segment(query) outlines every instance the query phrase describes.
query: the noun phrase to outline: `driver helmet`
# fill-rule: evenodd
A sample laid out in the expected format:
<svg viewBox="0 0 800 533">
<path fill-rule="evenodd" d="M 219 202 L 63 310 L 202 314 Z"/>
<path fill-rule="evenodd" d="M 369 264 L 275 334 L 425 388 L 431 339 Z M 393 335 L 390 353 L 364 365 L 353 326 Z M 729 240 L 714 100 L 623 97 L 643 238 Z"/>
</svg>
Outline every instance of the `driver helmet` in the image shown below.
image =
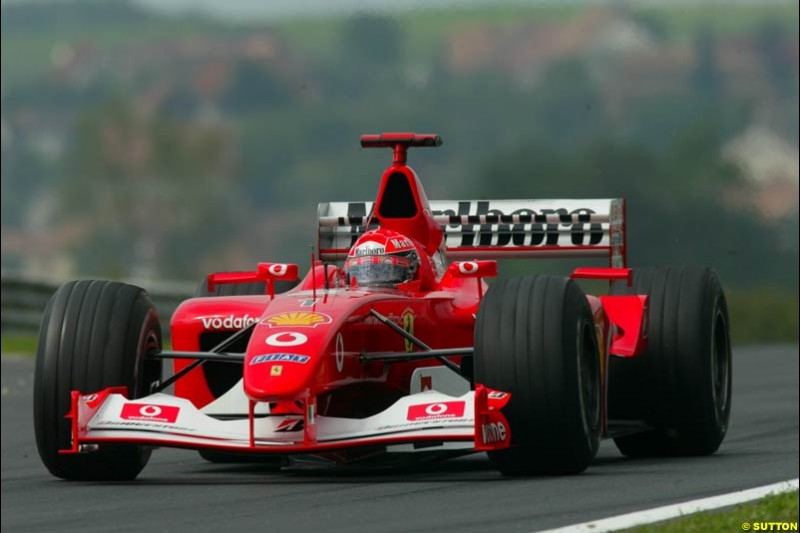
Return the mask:
<svg viewBox="0 0 800 533">
<path fill-rule="evenodd" d="M 359 238 L 349 252 L 345 265 L 345 272 L 351 278 L 355 278 L 359 286 L 390 287 L 413 280 L 419 267 L 419 257 L 416 246 L 411 239 L 393 231 L 377 229 L 366 233 Z"/>
</svg>

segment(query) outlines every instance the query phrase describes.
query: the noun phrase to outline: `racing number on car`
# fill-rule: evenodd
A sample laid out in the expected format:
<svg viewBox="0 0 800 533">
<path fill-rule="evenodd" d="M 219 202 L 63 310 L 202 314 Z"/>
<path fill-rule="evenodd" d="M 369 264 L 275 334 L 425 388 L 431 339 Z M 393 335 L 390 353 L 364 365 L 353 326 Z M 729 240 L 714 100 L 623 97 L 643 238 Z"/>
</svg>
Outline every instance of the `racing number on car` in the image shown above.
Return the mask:
<svg viewBox="0 0 800 533">
<path fill-rule="evenodd" d="M 403 329 L 410 334 L 414 336 L 414 322 L 415 318 L 413 312 L 410 310 L 406 310 L 402 315 Z M 406 352 L 410 352 L 414 351 L 414 343 L 407 339 L 404 339 L 404 344 Z"/>
</svg>

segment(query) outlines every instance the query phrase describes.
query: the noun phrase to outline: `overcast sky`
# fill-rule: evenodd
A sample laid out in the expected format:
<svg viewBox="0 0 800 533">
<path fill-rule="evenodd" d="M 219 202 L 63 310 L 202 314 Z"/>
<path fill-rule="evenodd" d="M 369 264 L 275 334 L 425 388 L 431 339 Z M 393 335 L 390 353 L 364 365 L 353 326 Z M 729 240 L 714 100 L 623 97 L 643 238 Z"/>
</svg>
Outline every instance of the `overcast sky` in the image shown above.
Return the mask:
<svg viewBox="0 0 800 533">
<path fill-rule="evenodd" d="M 227 18 L 242 20 L 257 18 L 264 19 L 345 15 L 363 11 L 394 13 L 413 10 L 434 9 L 453 9 L 466 7 L 507 5 L 590 4 L 680 5 L 688 6 L 692 5 L 706 7 L 716 5 L 743 4 L 791 4 L 793 0 L 268 0 L 133 0 L 138 3 L 160 11 L 175 13 L 188 12 L 202 13 Z M 0 0 L 2 4 L 42 2 L 42 0 Z"/>
<path fill-rule="evenodd" d="M 225 17 L 238 18 L 261 17 L 265 18 L 325 15 L 344 15 L 355 12 L 371 11 L 384 12 L 395 12 L 425 9 L 448 9 L 472 6 L 506 5 L 587 4 L 605 4 L 672 5 L 677 4 L 702 6 L 732 4 L 791 4 L 792 0 L 550 0 L 380 0 L 273 0 L 269 1 L 253 0 L 228 0 L 224 2 L 217 0 L 135 0 L 141 3 L 159 9 L 174 11 L 189 10 L 200 11 Z"/>
</svg>

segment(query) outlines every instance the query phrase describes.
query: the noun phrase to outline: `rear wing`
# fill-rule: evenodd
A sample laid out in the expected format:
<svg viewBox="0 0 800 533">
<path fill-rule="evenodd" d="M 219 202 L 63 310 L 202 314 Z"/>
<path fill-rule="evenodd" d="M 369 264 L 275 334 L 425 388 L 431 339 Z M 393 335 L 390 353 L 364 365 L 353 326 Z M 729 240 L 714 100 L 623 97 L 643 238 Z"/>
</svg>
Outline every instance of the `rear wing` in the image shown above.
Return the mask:
<svg viewBox="0 0 800 533">
<path fill-rule="evenodd" d="M 560 199 L 556 200 L 504 200 L 430 201 L 433 218 L 443 229 L 447 258 L 454 260 L 547 257 L 608 257 L 611 268 L 626 267 L 625 199 L 598 199 L 590 200 Z M 321 259 L 332 261 L 345 259 L 350 248 L 366 230 L 378 227 L 375 223 L 369 228 L 365 227 L 372 211 L 373 202 L 334 202 L 318 204 L 318 239 Z"/>
</svg>

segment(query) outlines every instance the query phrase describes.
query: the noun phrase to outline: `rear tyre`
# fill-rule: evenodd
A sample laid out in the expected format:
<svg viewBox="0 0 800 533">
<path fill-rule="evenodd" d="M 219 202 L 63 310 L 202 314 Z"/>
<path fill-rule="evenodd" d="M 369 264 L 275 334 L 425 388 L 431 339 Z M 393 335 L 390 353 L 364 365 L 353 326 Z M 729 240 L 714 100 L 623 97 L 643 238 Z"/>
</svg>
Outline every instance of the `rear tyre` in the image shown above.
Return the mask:
<svg viewBox="0 0 800 533">
<path fill-rule="evenodd" d="M 38 452 L 47 469 L 55 476 L 69 480 L 130 480 L 136 477 L 148 461 L 151 448 L 132 445 L 103 445 L 98 451 L 85 454 L 58 454 L 59 450 L 71 448 L 70 420 L 65 418 L 70 409 L 70 392 L 76 389 L 84 393 L 97 392 L 112 386 L 126 386 L 131 399 L 147 395 L 151 384 L 161 378 L 161 361 L 148 358 L 148 354 L 161 351 L 162 342 L 158 313 L 144 290 L 130 285 L 106 281 L 72 281 L 61 286 L 47 303 L 40 330 L 34 377 L 34 427 Z"/>
<path fill-rule="evenodd" d="M 489 457 L 504 475 L 553 474 L 576 474 L 585 470 L 598 450 L 601 426 L 601 395 L 599 354 L 593 318 L 586 296 L 575 282 L 559 277 L 541 275 L 511 279 L 493 284 L 481 303 L 476 322 L 474 363 L 475 381 L 491 388 L 512 393 L 510 401 L 503 411 L 511 427 L 512 447 L 506 450 L 490 452 Z"/>
<path fill-rule="evenodd" d="M 233 284 L 217 284 L 213 292 L 208 291 L 207 281 L 203 280 L 198 285 L 195 291 L 194 297 L 214 297 L 260 295 L 266 294 L 266 282 L 260 282 Z M 222 383 L 216 383 L 212 389 L 226 391 L 238 382 L 242 375 L 242 366 L 238 364 L 208 361 L 202 367 L 208 382 L 215 380 Z M 261 454 L 251 454 L 232 452 L 222 452 L 211 450 L 198 450 L 199 455 L 204 459 L 213 463 L 275 463 L 280 464 L 280 460 Z M 288 291 L 297 284 L 293 282 L 277 281 L 275 285 L 275 294 Z"/>
<path fill-rule="evenodd" d="M 725 296 L 716 273 L 707 267 L 654 267 L 634 270 L 633 286 L 614 288 L 616 293 L 648 294 L 650 311 L 647 349 L 641 356 L 628 359 L 612 357 L 609 364 L 609 417 L 614 420 L 643 421 L 652 427 L 651 431 L 613 439 L 619 450 L 626 456 L 639 457 L 658 455 L 705 455 L 713 453 L 718 449 L 726 433 L 730 416 L 732 363 L 728 311 Z"/>
</svg>

